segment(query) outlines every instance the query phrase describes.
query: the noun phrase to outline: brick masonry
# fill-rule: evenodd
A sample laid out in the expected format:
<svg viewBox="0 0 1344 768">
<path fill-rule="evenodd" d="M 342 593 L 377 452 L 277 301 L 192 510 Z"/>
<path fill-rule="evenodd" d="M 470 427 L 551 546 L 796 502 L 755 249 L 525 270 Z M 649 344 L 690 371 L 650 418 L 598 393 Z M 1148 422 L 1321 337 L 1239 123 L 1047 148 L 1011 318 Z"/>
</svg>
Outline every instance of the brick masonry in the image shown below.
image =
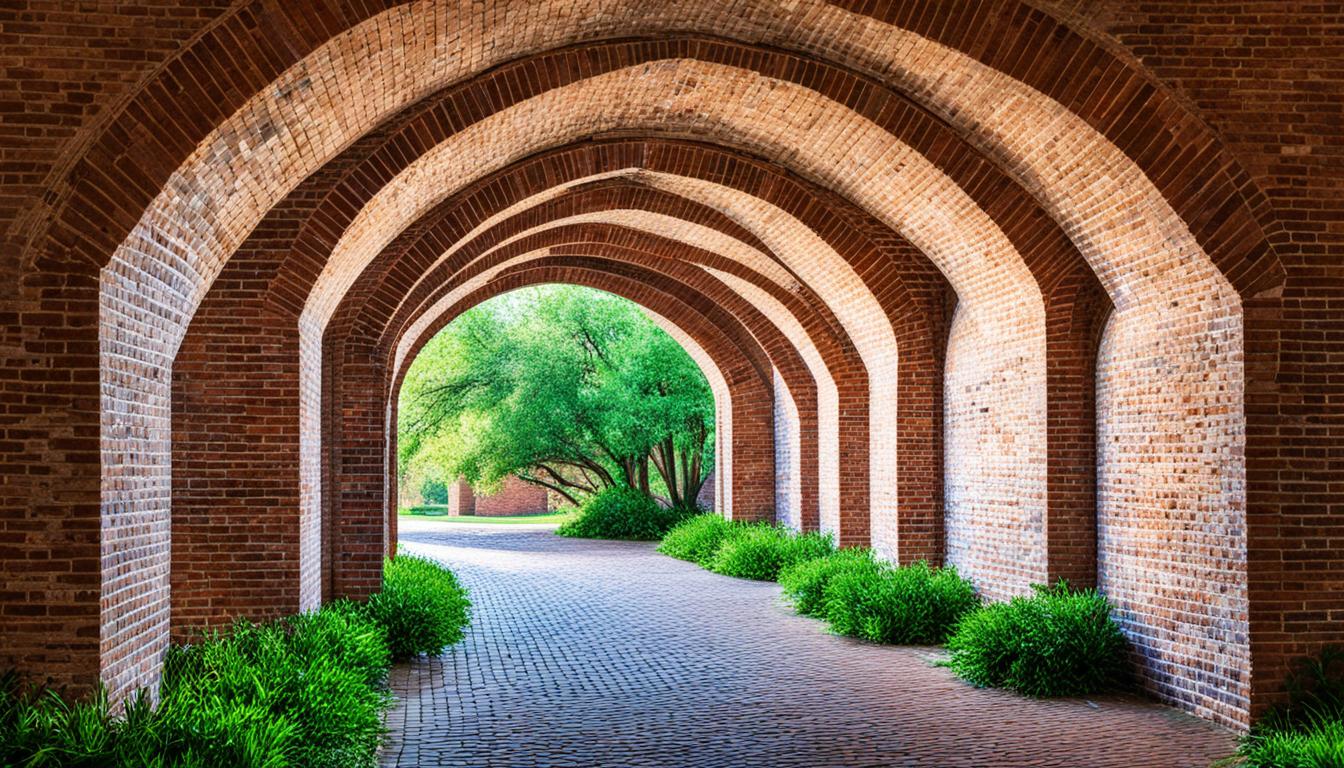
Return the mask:
<svg viewBox="0 0 1344 768">
<path fill-rule="evenodd" d="M 510 475 L 503 480 L 501 488 L 492 493 L 476 493 L 465 480 L 456 481 L 450 489 L 449 514 L 458 516 L 465 515 L 492 517 L 544 514 L 552 510 L 548 490 Z"/>
<path fill-rule="evenodd" d="M 1169 0 L 989 0 L 973 3 L 798 2 L 733 9 L 702 0 L 654 7 L 624 0 L 465 5 L 304 0 L 194 3 L 27 0 L 0 9 L 0 179 L 0 358 L 0 660 L 61 684 L 106 681 L 116 696 L 155 681 L 169 635 L 234 614 L 272 615 L 370 589 L 396 529 L 388 480 L 390 396 L 405 356 L 445 310 L 526 280 L 575 278 L 661 301 L 662 318 L 696 336 L 725 379 L 721 504 L 755 513 L 796 483 L 798 524 L 823 526 L 901 559 L 952 561 L 998 598 L 1057 575 L 1101 586 L 1118 604 L 1143 681 L 1159 697 L 1237 726 L 1278 696 L 1288 661 L 1344 637 L 1338 440 L 1344 200 L 1340 48 L 1328 6 L 1293 1 L 1257 7 Z M 798 443 L 797 480 L 778 476 L 776 434 Z M 794 406 L 776 409 L 776 374 Z M 442 307 L 452 285 L 481 283 Z"/>
</svg>

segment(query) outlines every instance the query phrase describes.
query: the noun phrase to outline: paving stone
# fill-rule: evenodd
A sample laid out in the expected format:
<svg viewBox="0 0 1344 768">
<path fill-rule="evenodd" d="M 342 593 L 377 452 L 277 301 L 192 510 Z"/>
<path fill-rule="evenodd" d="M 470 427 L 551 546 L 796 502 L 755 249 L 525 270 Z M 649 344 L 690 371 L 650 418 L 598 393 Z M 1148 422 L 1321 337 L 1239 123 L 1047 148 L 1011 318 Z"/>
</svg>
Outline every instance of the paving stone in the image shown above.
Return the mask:
<svg viewBox="0 0 1344 768">
<path fill-rule="evenodd" d="M 397 666 L 391 682 L 400 702 L 387 719 L 392 734 L 382 765 L 493 768 L 686 766 L 798 768 L 904 766 L 1207 766 L 1236 747 L 1232 733 L 1198 719 L 1132 696 L 1036 701 L 1002 691 L 974 689 L 935 664 L 939 649 L 877 646 L 827 634 L 821 623 L 792 614 L 776 585 L 723 577 L 657 554 L 650 544 L 565 539 L 542 527 L 474 526 L 413 520 L 401 532 L 406 549 L 452 566 L 473 593 L 473 623 L 464 641 L 441 656 Z"/>
</svg>

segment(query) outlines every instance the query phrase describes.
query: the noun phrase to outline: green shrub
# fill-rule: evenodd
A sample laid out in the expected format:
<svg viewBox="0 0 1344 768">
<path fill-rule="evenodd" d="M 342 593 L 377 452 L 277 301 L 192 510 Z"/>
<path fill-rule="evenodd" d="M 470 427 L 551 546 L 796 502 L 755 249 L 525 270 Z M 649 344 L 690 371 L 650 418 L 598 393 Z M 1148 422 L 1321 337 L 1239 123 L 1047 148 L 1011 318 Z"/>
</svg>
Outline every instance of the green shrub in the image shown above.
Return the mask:
<svg viewBox="0 0 1344 768">
<path fill-rule="evenodd" d="M 1063 581 L 1054 588 L 1038 586 L 1032 597 L 1017 597 L 1006 603 L 988 605 L 964 617 L 948 644 L 951 656 L 947 664 L 964 679 L 977 686 L 1006 688 L 1035 697 L 1081 695 L 1110 689 L 1122 683 L 1125 671 L 1125 639 L 1112 617 L 1109 602 L 1094 590 L 1071 591 Z"/>
<path fill-rule="evenodd" d="M 972 584 L 958 575 L 954 568 L 933 568 L 923 561 L 899 568 L 883 564 L 873 567 L 861 562 L 853 563 L 833 574 L 824 588 L 825 617 L 832 631 L 879 643 L 898 644 L 935 644 L 943 642 L 962 617 L 977 606 L 979 601 Z"/>
<path fill-rule="evenodd" d="M 278 764 L 322 766 L 373 766 L 383 732 L 381 716 L 391 699 L 381 686 L 390 657 L 384 629 L 350 605 L 339 604 L 313 614 L 287 618 L 263 624 L 238 621 L 228 634 L 211 633 L 201 643 L 172 649 L 166 662 L 159 713 L 171 732 L 182 734 L 193 764 L 208 757 L 211 765 L 268 765 L 273 754 Z"/>
<path fill-rule="evenodd" d="M 80 765 L 134 766 L 133 755 L 123 756 L 118 744 L 121 724 L 110 716 L 107 698 L 101 690 L 90 700 L 68 705 L 55 691 L 42 691 L 22 687 L 17 676 L 11 672 L 4 675 L 0 682 L 3 688 L 0 704 L 0 765 L 25 767 Z M 128 711 L 139 712 L 145 708 L 144 704 L 134 700 L 128 706 Z"/>
<path fill-rule="evenodd" d="M 825 556 L 796 563 L 781 570 L 778 579 L 784 593 L 793 603 L 795 609 L 799 614 L 823 617 L 825 613 L 824 590 L 831 579 L 840 574 L 860 570 L 876 571 L 879 567 L 870 548 L 859 549 L 851 548 L 837 551 Z"/>
<path fill-rule="evenodd" d="M 383 589 L 370 597 L 364 606 L 364 613 L 384 629 L 387 643 L 394 660 L 404 660 L 420 654 L 437 654 L 461 639 L 469 618 L 470 602 L 464 589 L 451 571 L 430 560 L 406 554 L 401 554 L 385 563 Z"/>
<path fill-rule="evenodd" d="M 1239 751 L 1240 763 L 1250 768 L 1337 768 L 1344 765 L 1344 649 L 1327 648 L 1318 657 L 1302 660 L 1288 679 L 1289 703 L 1267 712 L 1242 740 Z"/>
<path fill-rule="evenodd" d="M 699 511 L 679 507 L 668 508 L 661 505 L 647 494 L 631 487 L 613 487 L 589 497 L 580 508 L 576 516 L 556 530 L 559 535 L 578 538 L 613 539 L 649 541 L 658 540 L 678 523 Z"/>
<path fill-rule="evenodd" d="M 1240 752 L 1242 764 L 1248 768 L 1337 768 L 1344 765 L 1344 719 L 1321 717 L 1288 729 L 1257 728 L 1243 742 Z"/>
<path fill-rule="evenodd" d="M 227 633 L 211 632 L 195 644 L 171 647 L 166 661 L 158 708 L 152 708 L 143 696 L 130 701 L 122 718 L 111 718 L 104 694 L 69 706 L 57 694 L 16 691 L 12 684 L 0 715 L 0 754 L 4 764 L 35 768 L 39 766 L 158 766 L 162 768 L 279 768 L 283 766 L 374 766 L 383 734 L 382 714 L 392 700 L 382 686 L 390 658 L 382 629 L 349 604 L 338 604 L 314 613 L 261 624 L 240 621 Z"/>
<path fill-rule="evenodd" d="M 709 563 L 710 570 L 722 574 L 742 578 L 769 581 L 775 581 L 782 570 L 797 563 L 825 556 L 833 551 L 833 545 L 829 534 L 809 533 L 796 535 L 786 529 L 764 525 L 736 526 L 722 541 Z"/>
<path fill-rule="evenodd" d="M 422 504 L 428 506 L 447 505 L 449 502 L 449 488 L 447 484 L 441 480 L 431 478 L 424 481 L 421 486 L 420 491 Z"/>
<path fill-rule="evenodd" d="M 391 702 L 385 684 L 392 642 L 422 650 L 459 639 L 467 608 L 465 594 L 450 572 L 430 562 L 404 556 L 388 566 L 387 589 L 363 605 L 339 601 L 314 612 L 259 624 L 240 620 L 227 632 L 210 632 L 193 644 L 169 648 L 157 708 L 141 695 L 129 701 L 122 717 L 111 717 L 104 693 L 71 705 L 55 693 L 21 688 L 13 674 L 0 678 L 0 765 L 33 768 L 80 766 L 99 768 L 373 768 L 383 736 L 382 715 Z"/>
<path fill-rule="evenodd" d="M 694 515 L 680 522 L 664 535 L 657 551 L 675 558 L 692 562 L 707 567 L 723 540 L 732 534 L 736 526 L 716 513 Z"/>
</svg>

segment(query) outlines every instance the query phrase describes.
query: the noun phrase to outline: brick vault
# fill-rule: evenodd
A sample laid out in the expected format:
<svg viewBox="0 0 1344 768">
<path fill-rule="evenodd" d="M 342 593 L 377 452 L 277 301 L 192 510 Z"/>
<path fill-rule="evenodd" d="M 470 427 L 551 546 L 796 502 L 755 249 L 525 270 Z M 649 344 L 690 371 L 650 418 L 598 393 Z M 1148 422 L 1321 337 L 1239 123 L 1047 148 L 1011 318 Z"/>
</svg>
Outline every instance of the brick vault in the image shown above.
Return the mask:
<svg viewBox="0 0 1344 768">
<path fill-rule="evenodd" d="M 637 301 L 687 348 L 712 383 L 720 418 L 716 502 L 724 514 L 834 532 L 842 544 L 871 544 L 890 560 L 951 562 L 994 599 L 1058 578 L 1100 587 L 1116 605 L 1141 679 L 1162 700 L 1237 727 L 1280 694 L 1287 662 L 1344 637 L 1344 332 L 1344 69 L 1337 29 L 1321 4 L 1090 0 L 948 2 L 647 0 L 341 1 L 26 0 L 0 8 L 0 180 L 0 358 L 0 662 L 62 685 L 106 682 L 115 697 L 156 682 L 169 639 L 197 625 L 301 610 L 377 588 L 383 556 L 395 542 L 394 407 L 404 368 L 435 331 L 478 301 L 530 284 L 563 282 L 597 287 Z"/>
</svg>

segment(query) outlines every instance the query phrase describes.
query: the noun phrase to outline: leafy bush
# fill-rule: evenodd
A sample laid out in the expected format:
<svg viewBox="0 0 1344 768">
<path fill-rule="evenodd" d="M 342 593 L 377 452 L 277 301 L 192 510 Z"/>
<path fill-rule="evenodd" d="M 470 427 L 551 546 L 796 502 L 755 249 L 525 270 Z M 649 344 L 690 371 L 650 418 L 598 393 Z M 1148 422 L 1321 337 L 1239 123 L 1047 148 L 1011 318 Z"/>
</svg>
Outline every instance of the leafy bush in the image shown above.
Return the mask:
<svg viewBox="0 0 1344 768">
<path fill-rule="evenodd" d="M 130 729 L 110 716 L 107 698 L 101 689 L 91 700 L 69 705 L 55 692 L 23 688 L 12 671 L 0 679 L 3 690 L 0 697 L 0 765 L 25 767 L 78 765 L 127 767 L 142 764 L 136 761 L 136 750 L 123 750 L 121 733 Z M 138 699 L 128 703 L 128 715 L 136 715 L 138 721 L 147 704 Z M 162 740 L 151 732 L 144 735 L 154 737 L 156 747 Z M 153 759 L 143 764 L 155 765 Z"/>
<path fill-rule="evenodd" d="M 394 660 L 403 660 L 421 654 L 437 654 L 461 639 L 469 618 L 470 601 L 465 590 L 451 571 L 430 560 L 406 554 L 401 554 L 385 563 L 383 590 L 370 597 L 363 607 L 365 614 L 384 629 L 386 641 Z"/>
<path fill-rule="evenodd" d="M 276 764 L 373 766 L 382 735 L 381 715 L 391 699 L 381 686 L 390 658 L 383 629 L 351 605 L 339 604 L 313 614 L 287 618 L 264 624 L 237 622 L 228 635 L 213 633 L 200 643 L 171 649 L 165 670 L 159 713 L 172 732 L 190 734 L 204 742 L 198 747 L 188 739 L 188 765 L 208 757 L 222 765 L 252 765 L 264 755 L 276 755 Z"/>
<path fill-rule="evenodd" d="M 556 529 L 557 534 L 570 537 L 651 541 L 659 539 L 678 523 L 697 512 L 680 507 L 663 507 L 647 494 L 631 487 L 613 487 L 589 497 L 580 508 L 577 516 Z"/>
<path fill-rule="evenodd" d="M 1269 711 L 1242 740 L 1239 751 L 1241 763 L 1249 768 L 1322 768 L 1344 766 L 1344 649 L 1326 648 L 1319 657 L 1303 660 L 1288 680 L 1289 703 Z"/>
<path fill-rule="evenodd" d="M 657 551 L 675 558 L 692 562 L 707 567 L 722 542 L 733 533 L 735 528 L 739 527 L 717 514 L 710 513 L 695 515 L 680 522 L 664 535 Z"/>
<path fill-rule="evenodd" d="M 439 479 L 429 478 L 423 482 L 420 489 L 421 501 L 423 506 L 439 506 L 449 504 L 449 489 L 447 484 Z"/>
<path fill-rule="evenodd" d="M 169 649 L 157 708 L 143 694 L 128 701 L 122 717 L 111 717 L 105 693 L 69 705 L 56 693 L 21 688 L 15 675 L 0 676 L 0 765 L 33 768 L 84 766 L 91 768 L 373 768 L 383 735 L 382 714 L 392 701 L 384 686 L 393 648 L 423 648 L 459 639 L 467 608 L 465 594 L 450 572 L 429 562 L 403 555 L 388 565 L 387 590 L 363 605 L 339 601 L 314 612 L 264 623 L 238 622 L 227 633 L 209 632 L 196 643 Z M 434 619 L 426 630 L 426 610 Z"/>
<path fill-rule="evenodd" d="M 151 708 L 145 696 L 130 701 L 123 718 L 111 718 L 103 692 L 88 701 L 69 705 L 53 692 L 39 693 L 10 690 L 0 714 L 0 755 L 7 766 L 150 766 L 194 768 L 278 768 L 282 766 L 374 766 L 383 734 L 382 713 L 392 700 L 382 687 L 390 657 L 382 629 L 349 604 L 338 604 L 314 613 L 261 624 L 239 621 L 229 633 L 210 633 L 196 644 L 172 647 L 166 661 L 158 708 Z"/>
<path fill-rule="evenodd" d="M 980 603 L 972 584 L 958 575 L 954 568 L 933 568 L 923 561 L 911 565 L 898 567 L 882 564 L 872 567 L 860 562 L 851 564 L 832 575 L 824 588 L 825 618 L 833 631 L 879 643 L 898 644 L 934 644 L 943 642 L 962 617 Z"/>
<path fill-rule="evenodd" d="M 856 549 L 852 548 L 837 551 L 822 557 L 796 563 L 782 570 L 778 578 L 785 594 L 793 602 L 795 610 L 800 614 L 822 617 L 825 613 L 824 589 L 836 575 L 860 570 L 877 571 L 880 567 L 870 548 Z"/>
<path fill-rule="evenodd" d="M 763 525 L 738 526 L 722 540 L 709 565 L 714 572 L 741 578 L 769 581 L 775 581 L 782 570 L 797 563 L 825 556 L 834 550 L 830 534 L 809 533 L 795 535 L 786 529 Z"/>
<path fill-rule="evenodd" d="M 1109 602 L 1094 590 L 1072 591 L 1063 580 L 1054 588 L 1039 586 L 1032 597 L 1017 597 L 1006 603 L 988 605 L 964 618 L 947 644 L 952 656 L 947 663 L 958 675 L 977 686 L 1006 688 L 1035 697 L 1081 695 L 1113 688 L 1122 682 L 1125 672 L 1125 638 L 1112 618 Z"/>
</svg>

